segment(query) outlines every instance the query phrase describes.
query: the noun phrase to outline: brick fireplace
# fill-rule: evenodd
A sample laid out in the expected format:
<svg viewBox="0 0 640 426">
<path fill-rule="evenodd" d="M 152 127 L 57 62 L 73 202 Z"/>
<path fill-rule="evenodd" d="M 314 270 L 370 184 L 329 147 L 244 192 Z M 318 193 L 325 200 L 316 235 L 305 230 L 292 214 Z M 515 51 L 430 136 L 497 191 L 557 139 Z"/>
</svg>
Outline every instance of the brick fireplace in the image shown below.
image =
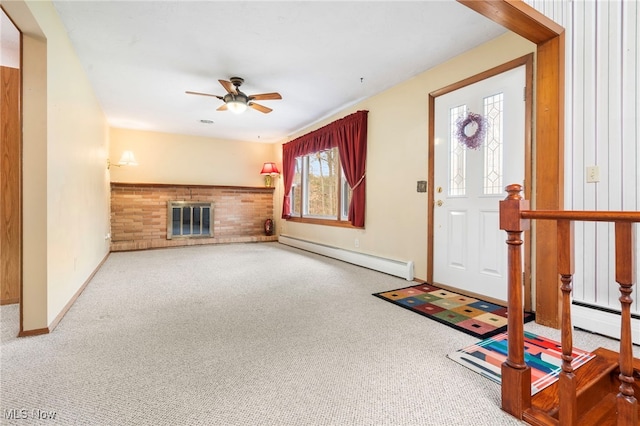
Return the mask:
<svg viewBox="0 0 640 426">
<path fill-rule="evenodd" d="M 111 251 L 120 251 L 205 244 L 240 242 L 277 241 L 277 235 L 266 236 L 264 230 L 265 219 L 273 218 L 273 188 L 193 185 L 111 183 Z M 213 203 L 212 224 L 213 236 L 181 237 L 167 238 L 168 202 Z"/>
</svg>

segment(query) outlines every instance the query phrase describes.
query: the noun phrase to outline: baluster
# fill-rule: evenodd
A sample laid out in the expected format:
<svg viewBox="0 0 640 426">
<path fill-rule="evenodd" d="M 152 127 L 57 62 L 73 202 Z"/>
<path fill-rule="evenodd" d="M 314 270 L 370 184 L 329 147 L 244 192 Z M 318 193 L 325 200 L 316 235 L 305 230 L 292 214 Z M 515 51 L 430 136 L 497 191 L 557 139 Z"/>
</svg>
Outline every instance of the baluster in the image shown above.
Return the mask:
<svg viewBox="0 0 640 426">
<path fill-rule="evenodd" d="M 560 275 L 562 298 L 561 327 L 562 361 L 562 370 L 559 375 L 559 423 L 563 426 L 575 426 L 578 420 L 577 403 L 577 384 L 572 365 L 572 353 L 573 349 L 572 332 L 571 305 L 572 279 L 574 272 L 574 222 L 569 220 L 557 220 L 558 249 L 558 271 Z"/>
<path fill-rule="evenodd" d="M 618 425 L 638 425 L 638 403 L 634 395 L 633 385 L 634 383 L 630 308 L 633 301 L 631 296 L 633 285 L 635 281 L 635 252 L 634 223 L 626 222 L 615 222 L 616 273 L 616 280 L 619 285 L 621 295 L 619 299 L 621 304 L 621 330 L 619 364 L 620 371 L 619 378 L 621 382 L 617 397 Z"/>
<path fill-rule="evenodd" d="M 522 257 L 521 253 L 522 239 L 522 232 L 529 229 L 529 220 L 521 218 L 521 211 L 530 209 L 528 200 L 523 200 L 520 194 L 522 190 L 521 185 L 513 184 L 506 187 L 508 194 L 505 200 L 500 202 L 500 229 L 507 231 L 508 260 L 508 352 L 506 361 L 502 364 L 501 373 L 502 409 L 514 416 L 521 419 L 524 411 L 531 407 L 531 370 L 524 360 L 524 324 L 522 274 Z"/>
</svg>

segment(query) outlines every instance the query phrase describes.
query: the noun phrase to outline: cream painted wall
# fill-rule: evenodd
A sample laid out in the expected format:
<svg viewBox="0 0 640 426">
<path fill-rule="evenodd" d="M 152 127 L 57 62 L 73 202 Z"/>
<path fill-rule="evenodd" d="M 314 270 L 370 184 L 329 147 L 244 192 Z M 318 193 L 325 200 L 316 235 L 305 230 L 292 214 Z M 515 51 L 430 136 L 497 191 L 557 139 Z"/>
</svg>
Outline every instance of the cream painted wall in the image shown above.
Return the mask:
<svg viewBox="0 0 640 426">
<path fill-rule="evenodd" d="M 275 161 L 281 166 L 281 145 L 246 143 L 187 136 L 106 128 L 106 122 L 51 2 L 0 1 L 22 31 L 32 35 L 25 44 L 25 82 L 25 86 L 24 190 L 25 226 L 24 291 L 23 308 L 25 331 L 49 326 L 108 252 L 108 243 L 104 237 L 109 228 L 109 181 L 260 186 L 264 183 L 259 173 L 263 161 Z M 291 137 L 298 136 L 360 109 L 369 109 L 367 208 L 367 226 L 365 230 L 348 229 L 278 221 L 277 229 L 280 233 L 385 257 L 415 261 L 417 278 L 426 278 L 427 194 L 416 192 L 416 180 L 427 180 L 427 98 L 429 92 L 535 50 L 533 45 L 512 34 L 507 34 L 323 121 Z M 106 168 L 106 158 L 116 162 L 125 148 L 134 151 L 140 165 L 134 168 Z M 280 216 L 282 192 L 281 179 L 276 179 L 275 218 Z M 360 248 L 354 248 L 354 238 L 359 238 Z"/>
<path fill-rule="evenodd" d="M 535 45 L 512 33 L 508 33 L 496 39 L 438 66 L 307 129 L 293 136 L 292 139 L 358 110 L 368 110 L 367 206 L 366 211 L 366 229 L 360 230 L 290 222 L 279 220 L 276 228 L 282 234 L 343 248 L 398 260 L 415 262 L 415 278 L 427 279 L 427 210 L 428 194 L 416 192 L 417 180 L 428 180 L 428 94 L 436 90 L 511 60 L 535 51 Z M 281 195 L 276 203 L 276 217 L 281 216 Z M 354 247 L 355 238 L 359 238 L 359 248 Z M 279 181 L 279 193 L 284 192 Z"/>
<path fill-rule="evenodd" d="M 275 161 L 279 147 L 271 144 L 231 141 L 195 136 L 180 135 L 146 131 L 110 128 L 110 151 L 109 158 L 112 164 L 117 164 L 124 150 L 132 150 L 139 165 L 120 167 L 112 166 L 110 170 L 111 182 L 191 184 L 243 186 L 264 186 L 264 178 L 259 173 L 264 162 Z"/>
<path fill-rule="evenodd" d="M 23 286 L 21 298 L 23 313 L 23 330 L 30 330 L 43 328 L 50 324 L 47 320 L 47 247 L 46 241 L 47 225 L 47 209 L 46 198 L 47 176 L 46 135 L 47 131 L 46 90 L 47 86 L 46 71 L 46 41 L 24 34 L 23 39 L 23 90 L 22 97 L 23 119 L 23 187 L 22 191 L 23 237 Z"/>
<path fill-rule="evenodd" d="M 109 177 L 105 165 L 108 148 L 108 129 L 105 118 L 61 22 L 51 2 L 2 1 L 2 6 L 25 35 L 23 73 L 23 163 L 24 259 L 23 296 L 23 331 L 42 329 L 54 325 L 59 315 L 108 253 L 109 244 L 104 238 L 109 229 Z"/>
</svg>

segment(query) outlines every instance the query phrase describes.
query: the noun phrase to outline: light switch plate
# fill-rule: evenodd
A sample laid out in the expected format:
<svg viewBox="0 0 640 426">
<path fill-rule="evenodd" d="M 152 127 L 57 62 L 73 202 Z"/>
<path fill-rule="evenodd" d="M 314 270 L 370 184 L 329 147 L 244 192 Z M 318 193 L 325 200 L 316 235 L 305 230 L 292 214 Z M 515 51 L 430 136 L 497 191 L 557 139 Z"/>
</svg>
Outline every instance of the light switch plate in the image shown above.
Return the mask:
<svg viewBox="0 0 640 426">
<path fill-rule="evenodd" d="M 586 167 L 586 182 L 589 183 L 595 183 L 600 181 L 600 175 L 599 166 L 590 166 Z"/>
</svg>

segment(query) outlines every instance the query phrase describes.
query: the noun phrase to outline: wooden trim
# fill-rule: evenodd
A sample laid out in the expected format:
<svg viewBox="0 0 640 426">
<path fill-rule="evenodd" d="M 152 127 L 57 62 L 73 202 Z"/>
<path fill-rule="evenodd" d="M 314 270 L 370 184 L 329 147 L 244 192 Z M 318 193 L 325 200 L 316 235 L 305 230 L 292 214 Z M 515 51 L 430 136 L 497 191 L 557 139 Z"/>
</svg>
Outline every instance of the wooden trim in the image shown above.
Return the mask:
<svg viewBox="0 0 640 426">
<path fill-rule="evenodd" d="M 564 80 L 565 76 L 564 61 L 564 28 L 554 22 L 521 0 L 457 0 L 457 1 L 519 35 L 537 44 L 535 124 L 535 154 L 536 164 L 534 188 L 531 199 L 536 208 L 558 210 L 563 207 L 564 169 Z M 560 281 L 557 272 L 557 236 L 555 223 L 547 222 L 538 222 L 534 230 L 536 261 L 536 321 L 544 325 L 556 328 L 560 327 Z"/>
<path fill-rule="evenodd" d="M 435 203 L 434 179 L 435 173 L 435 161 L 434 157 L 435 149 L 435 102 L 436 96 L 433 92 L 429 94 L 428 103 L 428 162 L 427 166 L 428 174 L 428 199 L 427 214 L 428 218 L 427 229 L 427 282 L 433 283 L 434 257 L 433 251 L 434 249 L 434 219 L 433 219 Z"/>
<path fill-rule="evenodd" d="M 534 111 L 534 90 L 535 86 L 534 75 L 534 54 L 530 56 L 531 62 L 527 62 L 526 70 L 525 109 L 525 182 L 524 193 L 525 199 L 531 200 L 532 195 L 533 173 L 533 133 Z M 533 306 L 532 275 L 532 241 L 531 230 L 525 230 L 523 234 L 524 266 L 523 264 L 524 310 L 531 312 L 535 310 Z"/>
<path fill-rule="evenodd" d="M 442 285 L 433 281 L 434 259 L 434 209 L 435 197 L 434 184 L 435 160 L 434 156 L 435 148 L 435 101 L 437 97 L 441 96 L 523 65 L 525 66 L 526 101 L 525 106 L 525 133 L 524 137 L 525 151 L 525 187 L 529 190 L 531 180 L 532 138 L 531 132 L 533 97 L 533 54 L 527 54 L 467 78 L 431 92 L 429 96 L 429 113 L 428 124 L 429 128 L 428 165 L 429 174 L 428 181 L 428 202 L 427 267 L 427 282 Z M 528 232 L 525 236 L 525 262 L 524 268 L 526 276 L 530 278 L 525 281 L 525 310 L 532 310 L 531 283 L 530 277 L 531 265 L 531 254 L 526 248 L 531 246 Z"/>
<path fill-rule="evenodd" d="M 594 211 L 582 210 L 578 211 L 560 210 L 524 210 L 521 214 L 522 219 L 553 220 L 567 220 L 582 221 L 605 222 L 640 222 L 640 211 Z"/>
<path fill-rule="evenodd" d="M 285 220 L 292 222 L 312 224 L 338 227 L 358 229 L 364 229 L 362 228 L 353 226 L 349 221 L 345 221 L 333 219 L 323 219 L 303 217 L 291 217 Z"/>
<path fill-rule="evenodd" d="M 444 87 L 433 91 L 429 94 L 435 98 L 473 84 L 523 65 L 533 66 L 533 54 L 531 53 L 499 65 Z"/>
<path fill-rule="evenodd" d="M 19 318 L 19 329 L 21 333 L 23 330 L 23 305 L 22 301 L 24 297 L 24 267 L 23 242 L 24 238 L 23 217 L 24 212 L 23 211 L 24 202 L 23 195 L 23 160 L 23 132 L 20 131 L 20 140 L 19 144 L 20 154 L 20 173 L 19 182 L 20 200 L 19 202 L 20 216 L 19 234 L 21 247 L 20 248 L 20 265 Z M 24 95 L 23 97 L 24 89 L 24 68 L 23 64 L 24 58 L 24 36 L 22 30 L 14 23 L 14 25 L 20 30 L 20 86 L 19 90 L 20 102 L 20 109 L 19 113 L 20 121 L 20 130 L 23 127 L 24 107 Z"/>
<path fill-rule="evenodd" d="M 553 21 L 527 4 L 520 0 L 457 0 L 457 1 L 511 31 L 534 43 L 539 44 L 552 40 L 564 31 L 564 28 Z"/>
<path fill-rule="evenodd" d="M 184 188 L 216 188 L 220 189 L 243 190 L 256 190 L 260 192 L 274 192 L 275 187 L 257 187 L 243 186 L 221 185 L 193 184 L 175 184 L 153 183 L 137 183 L 111 182 L 110 184 L 112 189 L 115 187 L 124 187 L 128 188 L 133 187 L 156 188 L 171 188 L 175 187 Z"/>
<path fill-rule="evenodd" d="M 538 46 L 538 57 L 536 96 L 536 174 L 534 206 L 537 209 L 559 210 L 563 208 L 564 168 L 563 138 L 564 96 L 564 34 L 557 37 L 543 44 Z M 560 313 L 561 305 L 560 280 L 557 271 L 557 224 L 553 222 L 537 222 L 535 227 L 536 243 L 536 302 L 537 322 L 557 329 L 560 325 Z"/>
<path fill-rule="evenodd" d="M 15 304 L 20 302 L 20 298 L 15 298 L 11 299 L 8 299 L 0 300 L 0 306 L 3 305 Z"/>
<path fill-rule="evenodd" d="M 28 337 L 46 334 L 49 334 L 51 330 L 47 327 L 48 328 L 43 328 L 24 331 L 21 330 L 18 335 L 18 337 Z"/>
</svg>

